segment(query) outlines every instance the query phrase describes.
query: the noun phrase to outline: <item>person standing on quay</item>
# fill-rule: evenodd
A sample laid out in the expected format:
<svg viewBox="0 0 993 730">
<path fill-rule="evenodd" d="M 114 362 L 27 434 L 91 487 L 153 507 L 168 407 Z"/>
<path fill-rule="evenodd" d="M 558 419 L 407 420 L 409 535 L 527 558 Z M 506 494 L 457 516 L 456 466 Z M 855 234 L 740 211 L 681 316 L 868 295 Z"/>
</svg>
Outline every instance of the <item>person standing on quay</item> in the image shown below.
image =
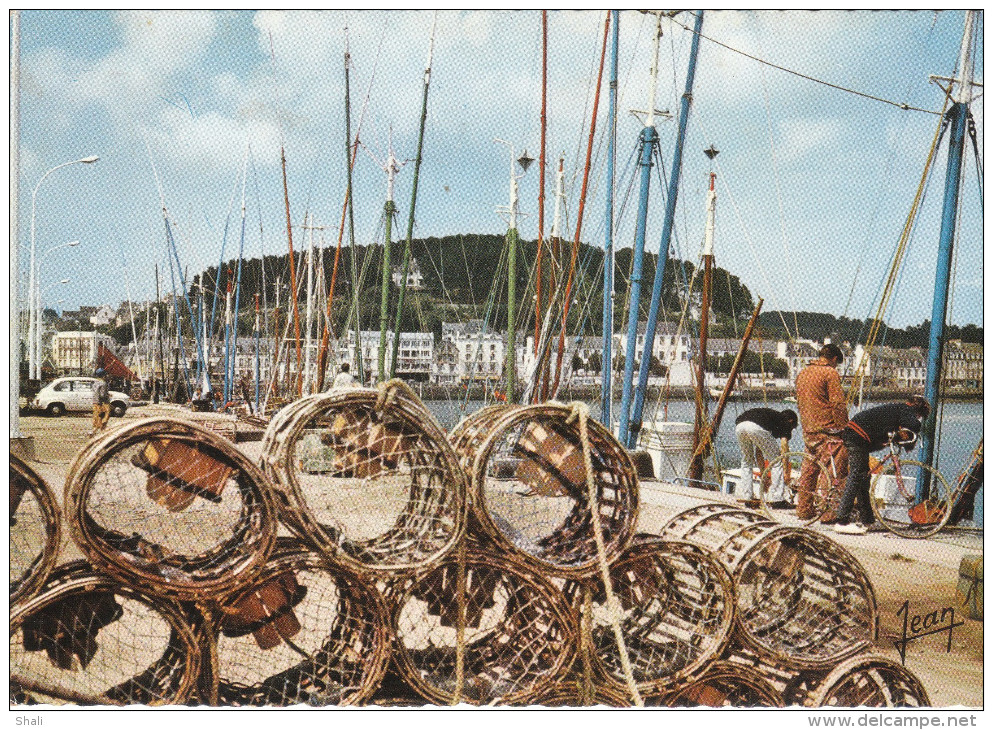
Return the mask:
<svg viewBox="0 0 993 730">
<path fill-rule="evenodd" d="M 96 380 L 93 385 L 93 429 L 91 432 L 91 436 L 96 434 L 103 430 L 108 425 L 110 414 L 110 402 L 108 385 L 104 377 L 105 372 L 103 368 L 97 368 L 94 374 Z"/>
<path fill-rule="evenodd" d="M 814 501 L 818 472 L 817 463 L 829 464 L 833 455 L 836 480 L 830 485 L 831 494 L 826 495 L 828 504 L 837 505 L 840 501 L 843 484 L 848 472 L 848 454 L 839 436 L 848 423 L 847 403 L 837 368 L 844 360 L 843 353 L 836 344 L 825 344 L 819 352 L 820 357 L 801 371 L 796 380 L 796 395 L 806 452 L 816 461 L 805 458 L 798 485 L 797 516 L 804 521 L 817 516 Z M 833 524 L 838 517 L 832 509 L 820 517 L 824 524 Z"/>
</svg>

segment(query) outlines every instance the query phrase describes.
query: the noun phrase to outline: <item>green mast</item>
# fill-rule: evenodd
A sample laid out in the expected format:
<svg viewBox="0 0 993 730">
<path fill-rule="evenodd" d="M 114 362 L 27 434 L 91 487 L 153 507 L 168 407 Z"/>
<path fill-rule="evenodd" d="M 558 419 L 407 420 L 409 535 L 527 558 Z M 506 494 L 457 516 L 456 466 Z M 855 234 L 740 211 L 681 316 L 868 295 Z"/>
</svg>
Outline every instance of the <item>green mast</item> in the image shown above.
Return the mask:
<svg viewBox="0 0 993 730">
<path fill-rule="evenodd" d="M 408 275 L 411 257 L 411 246 L 418 186 L 419 172 L 422 160 L 423 142 L 426 123 L 428 94 L 430 79 L 437 14 L 436 10 L 433 18 L 428 57 L 424 75 L 423 95 L 417 148 L 412 185 L 411 201 L 409 213 L 401 276 L 399 296 L 394 323 L 394 333 L 392 347 L 392 355 L 390 369 L 390 378 L 395 375 L 398 355 L 402 313 L 405 302 Z"/>
<path fill-rule="evenodd" d="M 380 325 L 380 338 L 378 352 L 378 378 L 380 382 L 386 381 L 395 371 L 396 352 L 394 351 L 389 374 L 385 368 L 389 298 L 389 287 L 391 276 L 391 250 L 392 220 L 395 210 L 393 198 L 395 176 L 402 166 L 393 154 L 392 143 L 390 143 L 387 159 L 385 165 L 379 165 L 387 172 L 387 195 L 384 207 L 385 229 L 381 294 Z"/>
<path fill-rule="evenodd" d="M 355 347 L 354 354 L 359 383 L 365 385 L 365 376 L 362 357 L 360 336 L 361 326 L 359 311 L 359 286 L 357 266 L 354 227 L 352 184 L 352 168 L 351 161 L 352 157 L 350 123 L 350 91 L 349 82 L 350 54 L 348 48 L 348 34 L 346 25 L 345 32 L 345 115 L 346 137 L 346 153 L 348 216 L 349 227 L 351 282 L 353 293 L 353 303 L 355 319 Z"/>
<path fill-rule="evenodd" d="M 509 206 L 497 209 L 508 213 L 508 229 L 506 235 L 506 244 L 508 248 L 508 283 L 506 365 L 506 400 L 511 403 L 516 402 L 516 316 L 517 312 L 516 291 L 516 275 L 517 271 L 516 258 L 519 239 L 517 228 L 518 198 L 518 181 L 523 175 L 534 160 L 524 151 L 520 158 L 515 159 L 513 146 L 504 140 L 496 139 L 498 143 L 507 144 L 510 149 L 510 197 Z M 515 162 L 521 167 L 522 173 L 518 175 L 515 169 Z"/>
</svg>

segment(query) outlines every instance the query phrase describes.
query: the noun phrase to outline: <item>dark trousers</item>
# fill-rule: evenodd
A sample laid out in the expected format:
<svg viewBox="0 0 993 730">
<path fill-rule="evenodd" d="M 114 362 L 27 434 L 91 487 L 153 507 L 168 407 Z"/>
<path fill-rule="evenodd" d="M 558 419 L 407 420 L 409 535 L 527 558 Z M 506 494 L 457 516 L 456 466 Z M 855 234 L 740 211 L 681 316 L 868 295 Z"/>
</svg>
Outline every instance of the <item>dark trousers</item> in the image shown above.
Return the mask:
<svg viewBox="0 0 993 730">
<path fill-rule="evenodd" d="M 842 437 L 848 452 L 848 477 L 845 489 L 841 499 L 837 516 L 839 523 L 846 524 L 851 521 L 851 513 L 856 503 L 858 508 L 859 520 L 862 524 L 870 525 L 875 521 L 870 500 L 870 485 L 869 464 L 870 444 L 857 436 L 853 437 Z"/>
</svg>

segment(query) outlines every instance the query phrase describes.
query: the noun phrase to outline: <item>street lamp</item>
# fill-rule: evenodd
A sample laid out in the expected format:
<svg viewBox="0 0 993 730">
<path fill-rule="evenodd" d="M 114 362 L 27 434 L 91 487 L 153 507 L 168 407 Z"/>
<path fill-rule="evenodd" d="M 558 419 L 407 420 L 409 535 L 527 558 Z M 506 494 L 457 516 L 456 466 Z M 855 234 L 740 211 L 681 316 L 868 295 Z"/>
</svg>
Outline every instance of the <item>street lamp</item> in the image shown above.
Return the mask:
<svg viewBox="0 0 993 730">
<path fill-rule="evenodd" d="M 29 294 L 35 291 L 37 273 L 35 256 L 36 244 L 36 197 L 41 184 L 47 176 L 59 169 L 78 163 L 91 164 L 97 161 L 100 157 L 94 155 L 60 164 L 50 169 L 41 176 L 32 193 L 31 225 L 30 236 L 30 261 Z M 29 316 L 29 376 L 40 380 L 40 364 L 37 358 L 37 349 L 30 345 L 37 337 L 39 329 L 39 321 L 40 313 L 36 309 L 35 303 L 33 300 Z"/>
<path fill-rule="evenodd" d="M 38 368 L 40 379 L 41 361 L 42 363 L 41 345 L 43 324 L 41 321 L 43 313 L 41 305 L 41 279 L 40 274 L 42 262 L 47 258 L 49 254 L 61 249 L 79 246 L 80 240 L 74 240 L 66 243 L 51 247 L 38 257 L 36 267 L 35 286 L 33 294 L 34 310 L 38 319 L 38 328 L 32 343 L 33 350 L 32 354 Z M 69 283 L 67 279 L 58 283 Z"/>
</svg>

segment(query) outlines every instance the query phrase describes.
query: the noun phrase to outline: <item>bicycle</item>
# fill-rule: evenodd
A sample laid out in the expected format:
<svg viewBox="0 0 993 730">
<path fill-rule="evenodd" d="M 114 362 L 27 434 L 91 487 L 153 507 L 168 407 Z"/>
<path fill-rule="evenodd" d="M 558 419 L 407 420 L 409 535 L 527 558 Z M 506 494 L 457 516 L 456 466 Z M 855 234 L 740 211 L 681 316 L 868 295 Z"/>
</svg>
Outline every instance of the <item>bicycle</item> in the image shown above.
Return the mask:
<svg viewBox="0 0 993 730">
<path fill-rule="evenodd" d="M 889 433 L 889 453 L 880 461 L 870 465 L 870 499 L 873 512 L 878 520 L 891 532 L 902 537 L 917 539 L 926 538 L 940 531 L 948 521 L 951 514 L 952 495 L 945 477 L 936 469 L 928 465 L 914 460 L 902 459 L 899 454 L 901 447 L 909 452 L 917 440 L 917 435 L 909 431 Z M 916 493 L 918 482 L 923 477 L 926 490 L 922 499 L 918 499 Z"/>
<path fill-rule="evenodd" d="M 834 453 L 832 451 L 826 463 L 820 461 L 808 452 L 796 452 L 788 451 L 767 464 L 760 477 L 760 510 L 773 521 L 794 525 L 798 523 L 804 526 L 809 525 L 836 512 L 843 487 L 839 482 Z M 816 473 L 813 491 L 808 501 L 813 510 L 813 514 L 806 518 L 799 517 L 796 512 L 796 506 L 804 495 L 800 481 L 801 474 L 808 464 Z M 791 506 L 787 509 L 779 509 L 773 506 L 777 503 L 771 499 L 771 478 L 773 470 L 778 467 L 783 470 L 783 500 Z M 837 438 L 837 446 L 842 443 Z"/>
</svg>

